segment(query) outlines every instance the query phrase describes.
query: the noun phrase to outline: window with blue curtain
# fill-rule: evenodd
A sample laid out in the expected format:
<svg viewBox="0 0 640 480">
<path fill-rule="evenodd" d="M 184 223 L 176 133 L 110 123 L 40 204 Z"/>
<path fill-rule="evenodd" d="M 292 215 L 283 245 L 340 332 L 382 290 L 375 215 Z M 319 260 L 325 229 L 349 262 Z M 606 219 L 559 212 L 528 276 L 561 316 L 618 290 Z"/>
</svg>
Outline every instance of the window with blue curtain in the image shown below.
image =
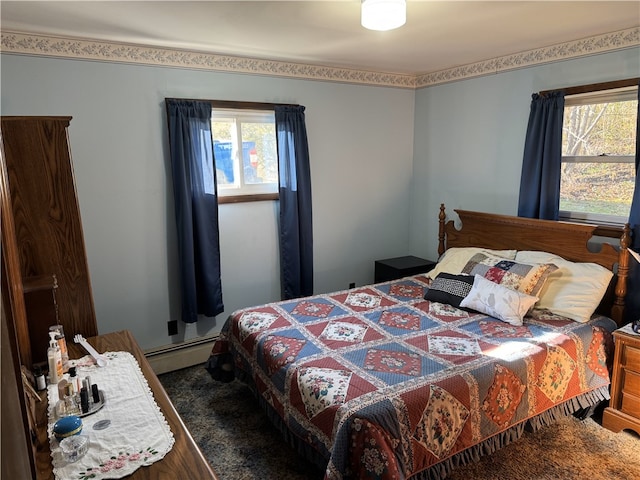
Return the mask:
<svg viewBox="0 0 640 480">
<path fill-rule="evenodd" d="M 305 106 L 275 106 L 277 144 L 279 168 L 280 228 L 281 299 L 288 299 L 311 295 L 313 291 L 313 246 L 310 166 L 305 117 Z"/>
<path fill-rule="evenodd" d="M 220 266 L 220 258 L 217 197 L 211 129 L 211 103 L 206 101 L 166 99 L 169 133 L 170 151 L 179 255 L 182 310 L 182 320 L 187 323 L 197 322 L 198 315 L 215 316 L 224 311 Z"/>
<path fill-rule="evenodd" d="M 518 216 L 557 220 L 559 212 L 561 168 L 562 162 L 562 138 L 564 102 L 566 94 L 576 94 L 599 90 L 636 86 L 640 91 L 640 78 L 581 87 L 573 87 L 558 91 L 544 92 L 533 94 L 526 136 L 521 177 Z M 636 117 L 635 162 L 635 181 L 628 221 L 632 231 L 632 241 L 631 248 L 636 251 L 640 250 L 640 101 Z M 640 318 L 640 266 L 632 258 L 630 267 L 625 304 L 625 320 L 629 322 Z"/>
<path fill-rule="evenodd" d="M 218 216 L 218 187 L 212 130 L 212 106 L 221 101 L 166 99 L 179 256 L 183 322 L 197 322 L 198 315 L 213 316 L 223 312 Z M 275 115 L 278 173 L 279 223 L 279 240 L 281 275 L 281 298 L 288 299 L 311 295 L 313 291 L 313 249 L 310 166 L 304 107 L 297 105 L 282 105 L 246 103 L 243 108 L 271 108 Z M 224 108 L 236 107 L 243 102 L 222 102 Z M 263 199 L 255 195 L 242 200 Z"/>
</svg>

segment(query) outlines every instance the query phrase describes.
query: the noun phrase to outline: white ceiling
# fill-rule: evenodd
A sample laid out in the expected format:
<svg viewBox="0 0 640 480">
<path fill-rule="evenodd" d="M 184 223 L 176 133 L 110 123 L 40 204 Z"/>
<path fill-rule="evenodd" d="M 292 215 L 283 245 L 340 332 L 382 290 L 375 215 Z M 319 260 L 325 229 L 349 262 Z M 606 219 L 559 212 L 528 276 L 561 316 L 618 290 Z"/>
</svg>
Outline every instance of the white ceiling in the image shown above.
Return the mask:
<svg viewBox="0 0 640 480">
<path fill-rule="evenodd" d="M 419 75 L 504 56 L 640 26 L 640 1 L 459 1 L 407 0 L 407 23 L 396 31 L 380 32 L 365 30 L 360 24 L 360 0 L 288 1 L 108 1 L 2 1 L 0 5 L 1 31 L 62 36 L 156 47 L 165 47 L 219 54 L 391 73 Z"/>
</svg>

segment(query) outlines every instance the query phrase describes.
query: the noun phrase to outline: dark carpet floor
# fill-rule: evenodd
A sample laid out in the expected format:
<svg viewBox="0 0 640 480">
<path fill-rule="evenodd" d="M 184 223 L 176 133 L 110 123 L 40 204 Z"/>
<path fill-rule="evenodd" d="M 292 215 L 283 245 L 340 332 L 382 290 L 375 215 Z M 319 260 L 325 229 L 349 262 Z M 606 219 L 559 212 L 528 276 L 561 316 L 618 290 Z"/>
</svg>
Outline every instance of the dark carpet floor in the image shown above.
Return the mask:
<svg viewBox="0 0 640 480">
<path fill-rule="evenodd" d="M 251 391 L 242 382 L 221 383 L 213 381 L 203 366 L 196 366 L 158 376 L 190 432 L 221 480 L 321 480 L 324 473 L 303 459 L 282 440 L 280 435 L 260 409 Z M 626 432 L 615 434 L 601 427 L 598 415 L 581 421 L 571 416 L 535 433 L 525 433 L 522 438 L 474 464 L 456 469 L 448 476 L 450 480 L 640 480 L 640 440 L 637 435 Z"/>
</svg>

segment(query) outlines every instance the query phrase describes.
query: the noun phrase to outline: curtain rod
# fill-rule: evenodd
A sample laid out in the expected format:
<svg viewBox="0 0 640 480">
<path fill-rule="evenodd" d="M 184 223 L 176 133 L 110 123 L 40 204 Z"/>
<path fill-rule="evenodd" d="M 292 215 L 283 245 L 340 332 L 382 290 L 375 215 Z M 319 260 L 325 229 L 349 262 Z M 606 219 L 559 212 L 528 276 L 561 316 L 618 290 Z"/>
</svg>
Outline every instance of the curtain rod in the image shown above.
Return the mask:
<svg viewBox="0 0 640 480">
<path fill-rule="evenodd" d="M 165 98 L 165 100 L 194 101 L 202 101 L 211 102 L 214 107 L 221 108 L 250 109 L 272 109 L 276 106 L 285 106 L 298 107 L 298 104 L 280 103 L 254 102 L 235 101 L 223 100 L 192 99 L 183 98 Z"/>
<path fill-rule="evenodd" d="M 538 95 L 544 96 L 557 91 L 564 91 L 566 95 L 572 95 L 599 91 L 632 86 L 637 86 L 640 80 L 640 77 L 601 83 L 570 87 L 550 90 L 540 91 Z"/>
</svg>

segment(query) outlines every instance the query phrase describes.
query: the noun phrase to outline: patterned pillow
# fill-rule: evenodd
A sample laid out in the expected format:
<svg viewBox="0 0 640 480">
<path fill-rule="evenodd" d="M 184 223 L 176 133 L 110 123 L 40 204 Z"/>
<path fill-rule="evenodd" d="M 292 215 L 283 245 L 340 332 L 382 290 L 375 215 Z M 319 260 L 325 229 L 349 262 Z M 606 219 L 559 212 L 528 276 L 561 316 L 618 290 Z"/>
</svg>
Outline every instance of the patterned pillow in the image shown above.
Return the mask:
<svg viewBox="0 0 640 480">
<path fill-rule="evenodd" d="M 463 268 L 475 253 L 482 253 L 514 260 L 518 251 L 514 250 L 496 250 L 474 247 L 451 247 L 446 250 L 443 255 L 439 258 L 435 267 L 425 275 L 434 280 L 439 273 L 460 274 Z"/>
<path fill-rule="evenodd" d="M 471 275 L 480 275 L 493 282 L 518 291 L 531 295 L 536 296 L 542 288 L 550 274 L 559 268 L 554 264 L 549 263 L 543 264 L 528 264 L 516 262 L 516 261 L 481 253 L 478 253 L 469 260 L 461 272 Z"/>
<path fill-rule="evenodd" d="M 443 272 L 437 275 L 424 295 L 425 300 L 451 305 L 455 307 L 459 307 L 461 301 L 470 291 L 473 285 L 474 277 L 469 275 L 456 275 Z"/>
<path fill-rule="evenodd" d="M 475 275 L 473 287 L 470 292 L 460 303 L 460 307 L 469 308 L 486 314 L 515 326 L 519 326 L 523 325 L 523 318 L 538 300 L 538 297 L 528 295 L 493 282 L 480 275 Z"/>
</svg>

